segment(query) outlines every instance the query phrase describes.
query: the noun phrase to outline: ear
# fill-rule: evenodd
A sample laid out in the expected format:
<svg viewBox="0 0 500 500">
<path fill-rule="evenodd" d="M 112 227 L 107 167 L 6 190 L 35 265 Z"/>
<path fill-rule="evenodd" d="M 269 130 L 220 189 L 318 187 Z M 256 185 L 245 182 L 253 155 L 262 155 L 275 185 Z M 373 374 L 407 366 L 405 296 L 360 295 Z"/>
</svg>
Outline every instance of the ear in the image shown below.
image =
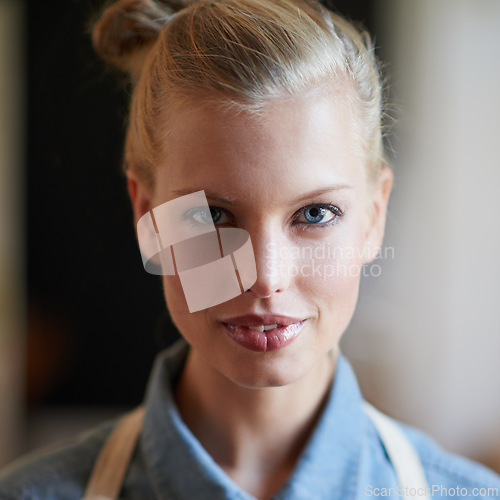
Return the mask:
<svg viewBox="0 0 500 500">
<path fill-rule="evenodd" d="M 127 180 L 127 186 L 132 205 L 134 218 L 134 225 L 135 229 L 139 220 L 143 215 L 152 209 L 152 198 L 150 190 L 145 187 L 143 183 L 139 181 L 133 172 L 128 171 L 126 172 Z"/>
<path fill-rule="evenodd" d="M 393 173 L 390 168 L 384 167 L 381 171 L 378 178 L 374 182 L 374 184 L 371 188 L 371 199 L 368 217 L 368 225 L 365 237 L 365 250 L 363 264 L 366 264 L 374 260 L 379 252 L 382 244 L 384 234 L 388 203 L 393 184 Z"/>
</svg>

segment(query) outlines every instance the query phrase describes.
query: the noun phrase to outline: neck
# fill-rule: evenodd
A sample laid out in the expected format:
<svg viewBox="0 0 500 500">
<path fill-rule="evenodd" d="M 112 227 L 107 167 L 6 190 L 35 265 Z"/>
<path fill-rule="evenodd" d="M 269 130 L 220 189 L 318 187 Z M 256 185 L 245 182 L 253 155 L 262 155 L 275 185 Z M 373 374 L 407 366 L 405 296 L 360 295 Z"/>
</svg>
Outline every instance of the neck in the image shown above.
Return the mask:
<svg viewBox="0 0 500 500">
<path fill-rule="evenodd" d="M 250 388 L 235 383 L 205 363 L 195 351 L 191 350 L 176 390 L 176 398 L 179 410 L 186 424 L 211 456 L 237 484 L 259 498 L 267 498 L 277 491 L 289 476 L 312 431 L 326 400 L 333 377 L 336 355 L 326 356 L 301 378 L 285 386 Z"/>
</svg>

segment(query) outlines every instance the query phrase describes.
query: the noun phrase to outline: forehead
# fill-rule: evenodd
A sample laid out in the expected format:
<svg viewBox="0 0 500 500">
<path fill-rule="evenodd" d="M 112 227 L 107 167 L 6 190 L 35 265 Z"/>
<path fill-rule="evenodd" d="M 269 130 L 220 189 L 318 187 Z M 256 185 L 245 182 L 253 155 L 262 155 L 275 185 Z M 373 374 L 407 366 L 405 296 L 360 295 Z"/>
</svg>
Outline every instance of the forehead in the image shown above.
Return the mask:
<svg viewBox="0 0 500 500">
<path fill-rule="evenodd" d="M 317 189 L 318 185 L 325 182 L 345 183 L 362 182 L 364 178 L 364 167 L 356 121 L 348 99 L 344 93 L 317 89 L 302 95 L 272 100 L 257 112 L 245 110 L 219 103 L 194 101 L 178 106 L 165 138 L 157 176 L 157 188 L 164 193 L 169 190 L 176 191 L 193 187 L 193 191 L 200 189 L 220 188 L 238 194 L 245 187 L 276 195 L 277 188 L 289 195 L 307 188 Z"/>
</svg>

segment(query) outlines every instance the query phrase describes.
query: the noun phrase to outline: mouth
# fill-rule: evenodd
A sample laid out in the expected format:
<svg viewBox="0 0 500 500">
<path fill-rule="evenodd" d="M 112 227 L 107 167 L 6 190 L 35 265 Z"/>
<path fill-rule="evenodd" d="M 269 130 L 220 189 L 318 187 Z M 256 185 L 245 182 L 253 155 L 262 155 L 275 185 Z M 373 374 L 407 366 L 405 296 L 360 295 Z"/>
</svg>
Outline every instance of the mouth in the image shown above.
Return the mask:
<svg viewBox="0 0 500 500">
<path fill-rule="evenodd" d="M 244 326 L 244 327 L 249 329 L 255 331 L 261 332 L 268 331 L 279 328 L 283 327 L 285 325 L 272 324 L 274 325 L 262 325 L 254 327 L 252 326 Z"/>
<path fill-rule="evenodd" d="M 281 315 L 246 315 L 225 320 L 221 322 L 231 339 L 243 347 L 256 352 L 264 352 L 275 351 L 284 348 L 296 339 L 307 320 Z"/>
</svg>

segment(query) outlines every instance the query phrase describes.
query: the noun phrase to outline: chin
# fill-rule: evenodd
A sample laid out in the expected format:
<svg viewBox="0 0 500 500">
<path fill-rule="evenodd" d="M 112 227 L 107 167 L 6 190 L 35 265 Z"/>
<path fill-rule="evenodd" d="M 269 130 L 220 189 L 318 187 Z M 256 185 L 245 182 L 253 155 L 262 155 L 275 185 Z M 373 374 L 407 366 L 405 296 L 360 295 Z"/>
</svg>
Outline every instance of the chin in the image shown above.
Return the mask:
<svg viewBox="0 0 500 500">
<path fill-rule="evenodd" d="M 232 380 L 236 384 L 246 388 L 255 389 L 263 388 L 282 387 L 289 385 L 295 382 L 301 376 L 290 377 L 290 375 L 278 374 L 266 374 L 265 376 L 261 376 L 257 377 L 251 375 L 247 376 L 244 375 Z"/>
<path fill-rule="evenodd" d="M 283 387 L 293 383 L 300 379 L 310 371 L 314 363 L 307 363 L 302 352 L 300 358 L 295 360 L 296 356 L 286 355 L 285 350 L 277 356 L 274 352 L 266 353 L 252 353 L 249 357 L 246 355 L 236 359 L 235 362 L 226 367 L 225 376 L 240 386 L 250 388 Z"/>
</svg>

